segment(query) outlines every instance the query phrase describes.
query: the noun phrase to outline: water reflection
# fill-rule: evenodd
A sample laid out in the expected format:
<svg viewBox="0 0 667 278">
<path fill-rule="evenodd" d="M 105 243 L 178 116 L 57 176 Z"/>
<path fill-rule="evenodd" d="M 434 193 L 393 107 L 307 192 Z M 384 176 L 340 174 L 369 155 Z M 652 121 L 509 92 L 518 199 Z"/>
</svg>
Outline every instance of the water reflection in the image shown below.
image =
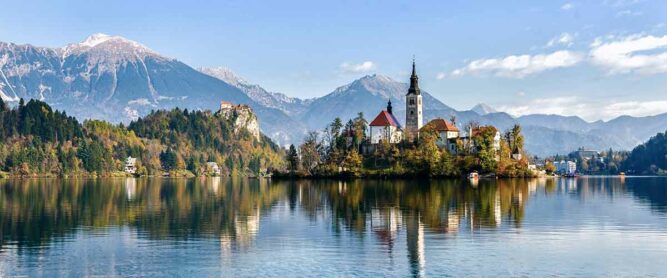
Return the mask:
<svg viewBox="0 0 667 278">
<path fill-rule="evenodd" d="M 0 180 L 0 252 L 10 245 L 31 252 L 29 247 L 47 246 L 53 241 L 70 238 L 80 229 L 104 229 L 118 226 L 135 228 L 140 237 L 151 240 L 176 240 L 207 239 L 219 241 L 221 255 L 226 256 L 252 248 L 263 228 L 261 219 L 275 213 L 276 207 L 283 203 L 291 214 L 299 213 L 309 222 L 329 221 L 328 226 L 335 235 L 352 234 L 362 238 L 369 234 L 391 257 L 397 250 L 405 250 L 412 276 L 423 276 L 427 262 L 425 252 L 425 233 L 454 237 L 462 233 L 470 234 L 522 228 L 527 205 L 535 195 L 565 195 L 583 200 L 603 196 L 613 197 L 628 194 L 649 205 L 652 210 L 659 213 L 667 212 L 667 188 L 661 179 L 584 178 L 580 179 L 481 180 L 474 186 L 463 180 L 423 181 L 289 181 L 272 182 L 264 180 L 230 179 L 216 177 L 205 179 L 167 179 L 25 180 Z"/>
</svg>

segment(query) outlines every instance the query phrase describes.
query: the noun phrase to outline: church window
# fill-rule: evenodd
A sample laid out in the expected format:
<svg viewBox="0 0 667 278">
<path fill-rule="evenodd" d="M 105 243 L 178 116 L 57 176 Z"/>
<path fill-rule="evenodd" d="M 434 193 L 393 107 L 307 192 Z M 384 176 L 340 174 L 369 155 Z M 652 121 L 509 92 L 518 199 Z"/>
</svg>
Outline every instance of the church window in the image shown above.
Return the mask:
<svg viewBox="0 0 667 278">
<path fill-rule="evenodd" d="M 414 99 L 410 99 L 410 100 L 409 104 L 412 105 L 416 104 L 414 103 Z"/>
<path fill-rule="evenodd" d="M 414 115 L 414 111 L 410 111 L 410 114 L 413 115 Z"/>
</svg>

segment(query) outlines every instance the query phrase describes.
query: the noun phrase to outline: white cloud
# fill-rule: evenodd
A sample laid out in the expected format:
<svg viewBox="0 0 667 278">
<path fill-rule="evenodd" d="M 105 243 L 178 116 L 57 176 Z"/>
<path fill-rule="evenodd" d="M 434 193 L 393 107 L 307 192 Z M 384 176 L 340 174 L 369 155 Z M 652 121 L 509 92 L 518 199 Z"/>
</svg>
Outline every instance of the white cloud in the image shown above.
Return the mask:
<svg viewBox="0 0 667 278">
<path fill-rule="evenodd" d="M 490 73 L 499 76 L 517 78 L 522 78 L 528 75 L 535 74 L 548 70 L 559 68 L 571 67 L 582 61 L 584 57 L 578 53 L 564 50 L 560 50 L 549 54 L 527 55 L 513 55 L 501 58 L 482 59 L 471 61 L 464 68 L 457 69 L 452 72 L 452 76 L 461 76 L 471 74 Z"/>
<path fill-rule="evenodd" d="M 531 100 L 527 102 L 517 105 L 498 106 L 498 111 L 504 111 L 512 115 L 517 116 L 532 114 L 547 114 L 570 115 L 578 115 L 582 107 L 576 107 L 582 105 L 578 100 L 578 98 L 573 96 L 567 96 L 563 97 L 545 98 Z"/>
<path fill-rule="evenodd" d="M 613 103 L 606 106 L 604 112 L 608 115 L 615 115 L 615 116 L 627 114 L 627 115 L 640 116 L 646 116 L 659 114 L 667 112 L 667 100 L 656 100 L 654 101 L 633 101 Z"/>
<path fill-rule="evenodd" d="M 633 101 L 622 101 L 618 102 L 610 101 L 587 101 L 575 96 L 566 96 L 562 97 L 533 99 L 516 105 L 504 105 L 498 106 L 498 111 L 504 111 L 514 116 L 534 114 L 552 114 L 568 116 L 578 116 L 590 121 L 599 120 L 609 120 L 624 115 L 637 116 L 635 117 L 656 115 L 663 113 L 667 113 L 667 100 Z"/>
<path fill-rule="evenodd" d="M 646 0 L 605 0 L 603 3 L 608 6 L 610 6 L 614 8 L 621 8 L 630 6 L 638 4 L 643 2 Z"/>
<path fill-rule="evenodd" d="M 553 38 L 548 42 L 546 46 L 548 47 L 552 47 L 558 45 L 563 45 L 568 47 L 573 45 L 575 37 L 575 35 L 565 32 L 558 36 Z"/>
<path fill-rule="evenodd" d="M 667 72 L 667 35 L 661 37 L 657 37 L 648 35 L 633 35 L 628 37 L 613 40 L 598 38 L 591 44 L 590 57 L 592 63 L 605 69 L 611 74 L 636 72 L 646 74 L 650 74 L 663 73 Z"/>
<path fill-rule="evenodd" d="M 128 101 L 127 105 L 133 105 L 146 106 L 151 104 L 151 103 L 148 99 L 144 98 L 141 98 L 137 99 Z"/>
<path fill-rule="evenodd" d="M 567 3 L 566 3 L 561 6 L 561 10 L 570 10 L 574 8 L 575 7 L 573 3 L 569 2 Z"/>
<path fill-rule="evenodd" d="M 361 73 L 366 73 L 376 68 L 376 64 L 374 62 L 370 61 L 366 61 L 358 64 L 356 64 L 345 62 L 340 65 L 341 72 L 342 71 L 346 73 L 352 73 L 356 74 Z"/>
<path fill-rule="evenodd" d="M 517 91 L 517 96 L 521 97 L 525 96 L 525 92 L 523 91 L 519 91 L 518 93 Z"/>
<path fill-rule="evenodd" d="M 440 72 L 436 74 L 436 78 L 437 80 L 441 80 L 445 78 L 446 78 L 447 74 L 443 72 Z"/>
<path fill-rule="evenodd" d="M 643 13 L 639 11 L 625 10 L 621 10 L 616 13 L 616 16 L 621 17 L 625 16 L 630 17 L 639 16 L 643 14 Z"/>
</svg>

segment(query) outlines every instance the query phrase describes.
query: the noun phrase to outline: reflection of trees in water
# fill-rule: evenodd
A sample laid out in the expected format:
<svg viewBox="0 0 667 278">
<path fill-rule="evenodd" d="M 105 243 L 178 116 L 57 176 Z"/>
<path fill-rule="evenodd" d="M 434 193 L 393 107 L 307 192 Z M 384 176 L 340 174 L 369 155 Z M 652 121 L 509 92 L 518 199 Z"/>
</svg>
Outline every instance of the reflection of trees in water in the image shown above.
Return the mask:
<svg viewBox="0 0 667 278">
<path fill-rule="evenodd" d="M 611 196 L 629 191 L 638 198 L 649 202 L 654 209 L 665 213 L 667 205 L 667 189 L 661 179 L 620 179 L 616 178 L 512 180 L 482 180 L 474 187 L 464 180 L 418 181 L 327 181 L 269 182 L 261 180 L 209 178 L 205 179 L 138 179 L 0 180 L 0 248 L 11 242 L 20 246 L 44 245 L 54 238 L 68 237 L 79 227 L 101 228 L 124 225 L 137 228 L 142 235 L 152 239 L 210 237 L 220 238 L 223 250 L 250 245 L 259 230 L 260 217 L 265 214 L 278 202 L 286 202 L 292 211 L 299 210 L 312 222 L 329 216 L 334 232 L 350 231 L 362 238 L 368 230 L 390 253 L 399 235 L 410 226 L 442 233 L 454 234 L 461 231 L 475 231 L 481 229 L 494 229 L 501 226 L 520 226 L 524 218 L 525 204 L 534 192 L 543 190 L 547 194 L 571 194 L 580 198 L 603 194 Z"/>
<path fill-rule="evenodd" d="M 239 244 L 248 244 L 258 231 L 260 212 L 270 207 L 286 195 L 285 187 L 273 186 L 264 180 L 174 179 L 128 179 L 80 180 L 17 180 L 0 182 L 0 220 L 2 227 L 0 247 L 6 245 L 8 241 L 14 242 L 19 246 L 31 246 L 44 244 L 55 238 L 67 236 L 80 227 L 102 228 L 110 226 L 127 225 L 138 228 L 144 235 L 152 239 L 215 236 L 230 239 Z"/>
<path fill-rule="evenodd" d="M 400 233 L 404 233 L 407 254 L 412 276 L 422 276 L 426 261 L 424 249 L 424 229 L 445 233 L 455 233 L 464 227 L 468 229 L 497 228 L 501 223 L 502 219 L 506 219 L 518 226 L 523 218 L 525 204 L 530 193 L 537 190 L 538 183 L 519 180 L 482 181 L 473 187 L 466 180 L 416 181 L 352 181 L 348 182 L 328 181 L 312 181 L 282 182 L 296 198 L 292 198 L 305 212 L 313 221 L 319 214 L 330 213 L 333 229 L 337 234 L 346 229 L 362 237 L 369 228 L 377 241 L 384 246 L 391 257 Z"/>
<path fill-rule="evenodd" d="M 504 218 L 519 226 L 523 218 L 525 202 L 531 192 L 537 189 L 537 181 L 533 183 L 522 180 L 481 181 L 477 186 L 471 187 L 465 180 L 449 180 L 416 182 L 412 181 L 352 181 L 348 182 L 328 181 L 304 181 L 279 183 L 290 187 L 301 207 L 312 220 L 323 211 L 331 212 L 333 228 L 339 232 L 346 229 L 363 234 L 370 226 L 376 234 L 388 241 L 395 237 L 396 232 L 394 223 L 406 223 L 401 219 L 408 213 L 418 214 L 421 222 L 429 229 L 442 232 L 455 232 L 464 225 L 471 229 L 490 228 L 499 226 Z"/>
<path fill-rule="evenodd" d="M 628 178 L 625 183 L 628 191 L 632 192 L 634 196 L 643 202 L 647 202 L 652 210 L 662 213 L 667 213 L 667 179 L 660 178 L 648 179 L 634 179 Z"/>
</svg>

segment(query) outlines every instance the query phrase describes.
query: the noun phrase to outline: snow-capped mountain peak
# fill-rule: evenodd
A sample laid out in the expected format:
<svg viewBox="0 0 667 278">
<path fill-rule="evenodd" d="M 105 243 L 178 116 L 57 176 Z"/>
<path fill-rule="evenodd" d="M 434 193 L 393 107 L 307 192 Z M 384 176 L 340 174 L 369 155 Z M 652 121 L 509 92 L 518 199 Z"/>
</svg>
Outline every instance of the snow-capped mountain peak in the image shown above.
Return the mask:
<svg viewBox="0 0 667 278">
<path fill-rule="evenodd" d="M 100 33 L 95 33 L 85 39 L 83 42 L 79 43 L 80 46 L 84 46 L 93 47 L 99 44 L 107 41 L 113 38 L 112 36 L 106 34 Z"/>
<path fill-rule="evenodd" d="M 206 74 L 222 80 L 230 84 L 235 86 L 244 85 L 246 86 L 251 85 L 245 80 L 239 76 L 230 69 L 229 68 L 220 66 L 220 67 L 209 68 L 203 67 L 198 68 L 199 71 Z"/>
<path fill-rule="evenodd" d="M 110 54 L 118 57 L 118 55 L 127 57 L 140 56 L 145 56 L 149 55 L 154 56 L 160 56 L 159 54 L 142 44 L 125 38 L 120 36 L 114 36 L 101 33 L 95 33 L 78 43 L 69 44 L 61 49 L 64 57 L 74 54 L 79 54 L 87 52 L 102 53 Z"/>
</svg>

